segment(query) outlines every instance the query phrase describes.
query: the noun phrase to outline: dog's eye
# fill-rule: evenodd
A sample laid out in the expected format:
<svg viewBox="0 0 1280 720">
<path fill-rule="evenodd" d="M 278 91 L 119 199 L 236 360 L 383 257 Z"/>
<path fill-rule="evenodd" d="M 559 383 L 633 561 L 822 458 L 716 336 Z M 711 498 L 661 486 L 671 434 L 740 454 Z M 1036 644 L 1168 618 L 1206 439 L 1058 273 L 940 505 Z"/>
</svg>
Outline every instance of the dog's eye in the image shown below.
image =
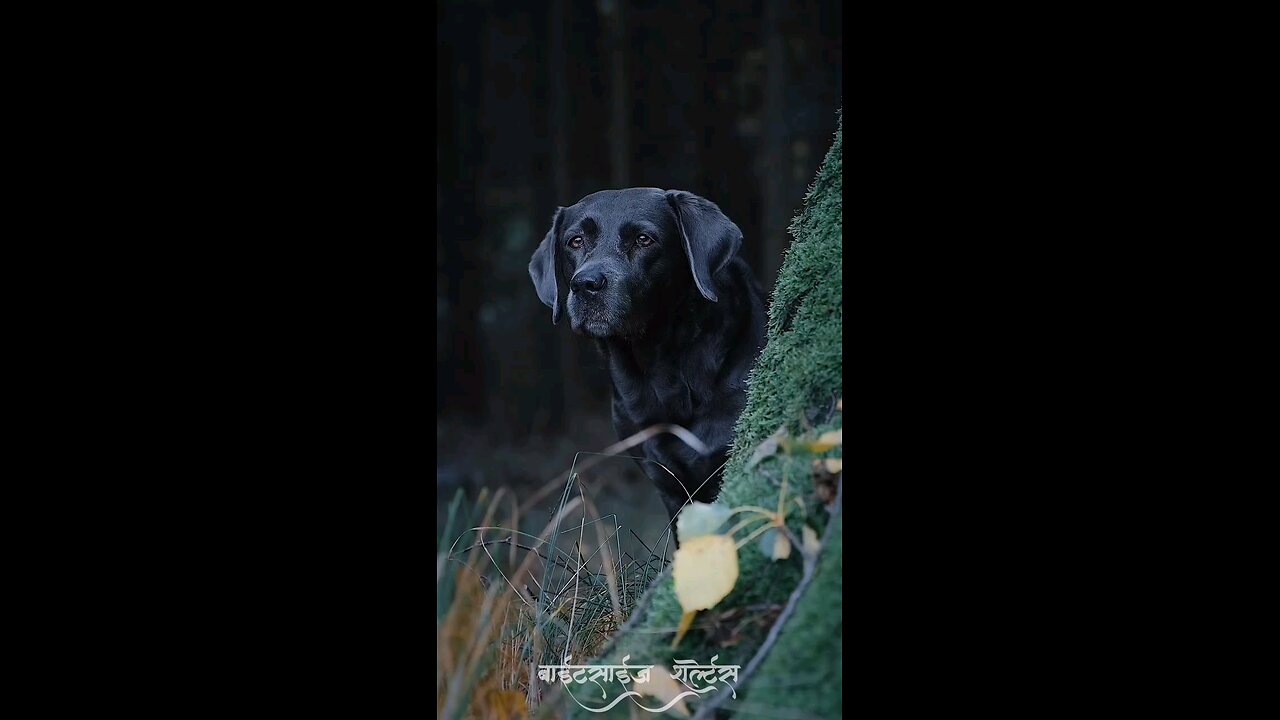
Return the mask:
<svg viewBox="0 0 1280 720">
<path fill-rule="evenodd" d="M 642 234 L 638 236 L 637 241 L 640 246 L 645 247 L 652 245 L 654 241 L 650 236 Z"/>
<path fill-rule="evenodd" d="M 580 236 L 573 236 L 568 242 L 568 247 L 575 249 L 581 248 L 583 243 L 583 238 Z"/>
</svg>

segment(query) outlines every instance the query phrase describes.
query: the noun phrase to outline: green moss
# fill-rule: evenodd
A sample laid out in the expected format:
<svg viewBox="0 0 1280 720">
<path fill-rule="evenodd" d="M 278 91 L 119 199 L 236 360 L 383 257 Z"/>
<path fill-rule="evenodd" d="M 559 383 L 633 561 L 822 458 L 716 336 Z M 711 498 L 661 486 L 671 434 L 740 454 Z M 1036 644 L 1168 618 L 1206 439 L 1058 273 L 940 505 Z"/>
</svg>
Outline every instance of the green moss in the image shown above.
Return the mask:
<svg viewBox="0 0 1280 720">
<path fill-rule="evenodd" d="M 820 555 L 814 579 L 800 600 L 793 615 L 782 629 L 777 641 L 743 692 L 739 692 L 739 702 L 730 700 L 722 707 L 745 717 L 800 717 L 837 718 L 842 716 L 842 516 L 836 516 L 826 546 Z M 774 712 L 777 707 L 784 707 L 786 712 Z"/>
<path fill-rule="evenodd" d="M 842 129 L 838 131 L 801 212 L 790 228 L 795 239 L 785 258 L 770 303 L 768 343 L 750 377 L 748 404 L 737 425 L 735 445 L 727 465 L 720 501 L 732 508 L 749 504 L 776 509 L 783 483 L 787 486 L 788 524 L 798 538 L 807 522 L 822 537 L 829 515 L 816 495 L 810 463 L 815 457 L 840 457 L 841 447 L 821 454 L 779 452 L 749 469 L 745 466 L 757 446 L 783 424 L 794 437 L 810 431 L 817 433 L 843 426 L 834 404 L 842 395 Z M 763 642 L 772 621 L 802 579 L 802 559 L 798 551 L 782 562 L 766 559 L 755 541 L 739 549 L 739 578 L 733 591 L 714 609 L 702 612 L 676 651 L 669 647 L 682 614 L 669 574 L 655 583 L 652 601 L 631 630 L 621 633 L 597 663 L 616 663 L 629 654 L 631 664 L 672 664 L 673 659 L 691 658 L 705 663 L 718 654 L 717 663 L 747 666 Z M 730 705 L 747 714 L 769 716 L 768 708 L 783 706 L 819 717 L 839 717 L 840 695 L 842 529 L 838 521 L 819 557 L 817 574 L 768 657 Z M 599 690 L 590 684 L 575 687 L 576 698 L 600 708 Z M 604 716 L 630 717 L 632 703 L 625 700 Z M 569 703 L 556 705 L 581 717 L 600 717 Z M 737 609 L 733 621 L 720 621 L 720 613 Z M 551 689 L 547 699 L 563 690 Z M 800 498 L 803 511 L 791 498 Z"/>
<path fill-rule="evenodd" d="M 838 132 L 805 202 L 805 208 L 790 227 L 795 239 L 786 256 L 770 301 L 769 341 L 749 379 L 749 401 L 735 429 L 735 447 L 752 449 L 785 422 L 793 433 L 801 429 L 801 416 L 829 410 L 841 393 L 842 344 L 842 130 Z M 736 477 L 750 456 L 749 452 L 734 452 L 726 469 L 726 478 Z"/>
</svg>

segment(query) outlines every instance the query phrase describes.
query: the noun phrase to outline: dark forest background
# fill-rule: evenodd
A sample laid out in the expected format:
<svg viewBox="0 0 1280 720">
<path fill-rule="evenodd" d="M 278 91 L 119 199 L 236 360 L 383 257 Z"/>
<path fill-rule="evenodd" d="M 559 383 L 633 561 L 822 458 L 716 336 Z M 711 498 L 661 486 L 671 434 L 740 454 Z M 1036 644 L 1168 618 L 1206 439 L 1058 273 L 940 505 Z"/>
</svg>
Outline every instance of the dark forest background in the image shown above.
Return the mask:
<svg viewBox="0 0 1280 720">
<path fill-rule="evenodd" d="M 624 2 L 620 0 L 552 0 L 546 2 L 472 0 L 437 4 L 437 495 L 451 495 L 457 487 L 540 484 L 568 468 L 576 451 L 597 451 L 616 440 L 609 419 L 609 380 L 589 343 L 571 334 L 565 320 L 553 327 L 549 309 L 538 301 L 526 269 L 531 255 L 548 228 L 554 209 L 600 189 L 641 186 L 688 190 L 714 200 L 744 232 L 742 252 L 769 293 L 790 237 L 786 231 L 833 137 L 842 100 L 841 3 L 814 0 L 738 2 Z M 637 482 L 628 463 L 614 463 L 607 471 L 620 482 Z M 655 495 L 650 510 L 662 513 Z"/>
</svg>

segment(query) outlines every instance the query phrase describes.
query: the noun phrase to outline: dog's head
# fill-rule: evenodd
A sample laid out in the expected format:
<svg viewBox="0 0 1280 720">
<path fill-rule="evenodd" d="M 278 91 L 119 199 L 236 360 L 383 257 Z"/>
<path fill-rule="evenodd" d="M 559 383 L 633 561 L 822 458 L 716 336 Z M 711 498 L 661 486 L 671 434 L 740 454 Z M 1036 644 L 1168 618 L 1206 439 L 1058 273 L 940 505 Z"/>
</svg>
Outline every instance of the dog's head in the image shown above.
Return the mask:
<svg viewBox="0 0 1280 720">
<path fill-rule="evenodd" d="M 597 338 L 639 335 L 657 315 L 672 308 L 670 302 L 694 288 L 708 301 L 718 301 L 715 276 L 735 255 L 742 241 L 741 230 L 713 203 L 689 192 L 651 188 L 633 188 L 592 193 L 574 205 L 557 209 L 550 229 L 533 255 L 529 268 L 539 298 L 552 310 L 552 321 L 557 323 L 563 308 L 567 307 L 572 331 Z"/>
</svg>

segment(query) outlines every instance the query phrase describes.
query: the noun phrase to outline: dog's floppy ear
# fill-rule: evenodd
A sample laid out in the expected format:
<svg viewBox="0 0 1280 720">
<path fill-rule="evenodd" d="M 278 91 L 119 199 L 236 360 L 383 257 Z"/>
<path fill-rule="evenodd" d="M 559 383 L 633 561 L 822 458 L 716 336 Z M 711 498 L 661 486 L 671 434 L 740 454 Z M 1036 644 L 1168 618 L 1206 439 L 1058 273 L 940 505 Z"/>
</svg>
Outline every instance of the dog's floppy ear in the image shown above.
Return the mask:
<svg viewBox="0 0 1280 720">
<path fill-rule="evenodd" d="M 563 207 L 557 207 L 550 229 L 533 254 L 529 267 L 529 272 L 540 300 L 552 309 L 553 324 L 557 324 L 561 313 L 561 305 L 557 279 L 556 239 L 559 235 L 559 228 Z"/>
<path fill-rule="evenodd" d="M 741 245 L 742 234 L 738 226 L 728 219 L 716 204 L 697 195 L 684 191 L 670 190 L 665 193 L 667 200 L 674 209 L 696 286 L 704 297 L 714 302 L 719 301 L 712 278 L 732 259 Z"/>
</svg>

